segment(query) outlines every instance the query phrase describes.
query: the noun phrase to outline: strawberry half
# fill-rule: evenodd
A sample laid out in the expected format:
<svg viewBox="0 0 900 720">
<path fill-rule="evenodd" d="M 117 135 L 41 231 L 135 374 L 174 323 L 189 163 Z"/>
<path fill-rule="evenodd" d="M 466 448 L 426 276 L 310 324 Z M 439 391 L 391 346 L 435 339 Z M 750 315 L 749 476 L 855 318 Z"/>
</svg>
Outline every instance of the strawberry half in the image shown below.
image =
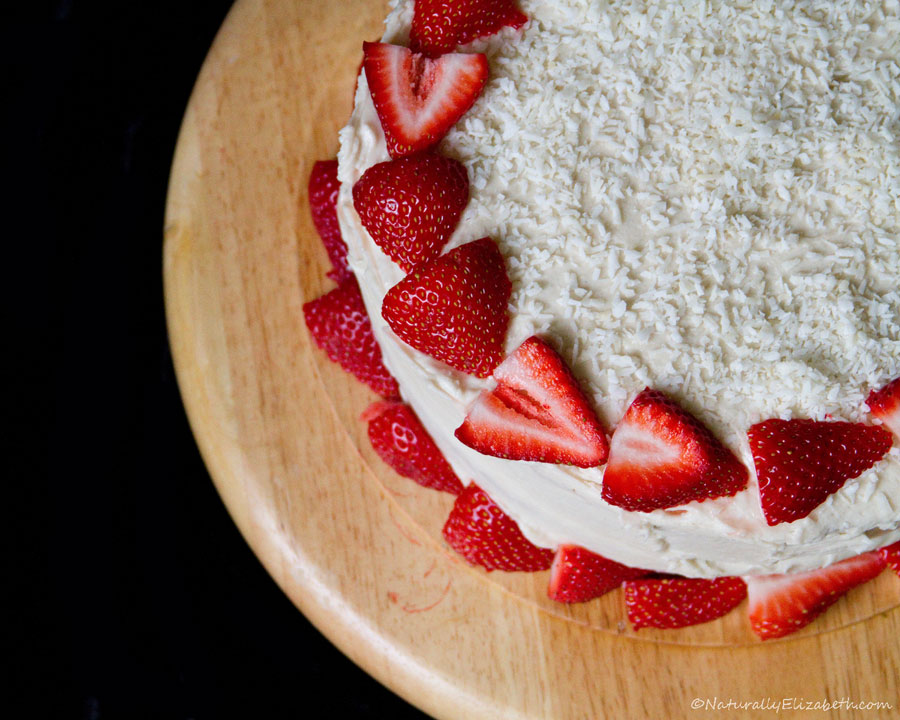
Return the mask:
<svg viewBox="0 0 900 720">
<path fill-rule="evenodd" d="M 631 511 L 647 512 L 690 502 L 725 496 L 732 496 L 746 487 L 748 476 L 747 468 L 695 418 L 661 392 L 646 387 L 633 401 L 612 436 L 608 463 L 603 478 L 602 496 L 609 503 Z"/>
<path fill-rule="evenodd" d="M 364 46 L 364 67 L 372 98 L 386 138 L 388 152 L 395 158 L 430 148 L 441 140 L 447 132 L 472 105 L 480 94 L 488 76 L 488 63 L 484 54 L 449 54 L 436 59 L 431 59 L 400 46 L 366 42 Z"/>
<path fill-rule="evenodd" d="M 306 323 L 317 345 L 327 353 L 329 359 L 340 364 L 344 370 L 351 373 L 377 393 L 386 398 L 399 398 L 399 389 L 396 381 L 384 366 L 380 349 L 374 337 L 371 324 L 364 305 L 356 279 L 352 275 L 336 288 L 325 295 L 305 304 L 303 308 Z"/>
<path fill-rule="evenodd" d="M 461 163 L 432 152 L 428 152 L 373 165 L 367 170 L 353 188 L 353 203 L 363 225 L 376 244 L 407 273 L 417 264 L 432 259 L 438 255 L 453 232 L 468 201 L 469 189 L 467 171 Z"/>
<path fill-rule="evenodd" d="M 761 506 L 769 526 L 805 518 L 831 494 L 840 489 L 848 479 L 854 478 L 872 466 L 889 451 L 892 441 L 890 433 L 879 427 L 847 422 L 825 422 L 802 419 L 788 420 L 772 419 L 752 426 L 747 433 L 758 477 Z"/>
<path fill-rule="evenodd" d="M 881 420 L 887 428 L 891 430 L 898 439 L 900 439 L 900 376 L 879 390 L 871 392 L 867 400 L 868 405 L 873 415 Z"/>
<path fill-rule="evenodd" d="M 528 22 L 528 17 L 519 10 L 514 0 L 455 0 L 451 4 L 444 0 L 416 0 L 410 36 L 410 41 L 413 48 L 432 57 L 454 51 L 458 45 L 466 44 L 476 39 L 494 34 L 506 26 L 518 28 Z"/>
<path fill-rule="evenodd" d="M 896 542 L 891 545 L 882 548 L 878 551 L 881 557 L 888 566 L 892 568 L 892 570 L 900 576 L 900 542 Z"/>
<path fill-rule="evenodd" d="M 810 623 L 849 590 L 872 579 L 884 569 L 886 563 L 876 550 L 859 556 L 847 559 L 824 568 L 804 573 L 763 576 L 746 576 L 749 601 L 749 618 L 753 631 L 764 640 L 782 637 L 796 631 Z"/>
<path fill-rule="evenodd" d="M 584 602 L 599 597 L 620 586 L 622 582 L 647 576 L 648 571 L 629 567 L 611 560 L 575 545 L 561 545 L 557 550 L 552 566 L 548 592 L 549 597 L 557 602 L 570 603 Z"/>
<path fill-rule="evenodd" d="M 538 337 L 530 337 L 493 372 L 498 384 L 495 389 L 483 392 L 472 405 L 463 424 L 454 433 L 461 442 L 483 454 L 509 459 L 568 464 L 584 467 L 598 466 L 607 460 L 608 446 L 602 426 L 564 361 L 551 347 Z"/>
<path fill-rule="evenodd" d="M 548 569 L 553 561 L 554 551 L 537 547 L 525 538 L 517 524 L 497 506 L 485 492 L 472 483 L 459 494 L 443 529 L 443 535 L 448 544 L 471 564 L 483 566 L 487 571 L 497 570 L 533 572 Z"/>
<path fill-rule="evenodd" d="M 337 178 L 338 164 L 336 160 L 315 162 L 311 173 L 308 186 L 308 196 L 313 222 L 329 256 L 333 268 L 327 276 L 340 283 L 352 275 L 347 263 L 347 246 L 343 240 L 337 217 L 336 208 L 340 184 Z"/>
<path fill-rule="evenodd" d="M 397 336 L 412 347 L 465 373 L 486 377 L 495 369 L 502 359 L 504 341 L 509 321 L 507 305 L 511 292 L 511 284 L 506 273 L 504 260 L 495 242 L 487 237 L 456 248 L 428 262 L 416 266 L 407 277 L 387 292 L 382 305 L 382 315 Z"/>
<path fill-rule="evenodd" d="M 368 436 L 373 447 L 380 457 L 399 474 L 412 479 L 422 486 L 458 495 L 463 489 L 462 484 L 412 409 L 402 402 L 379 402 L 371 405 L 363 415 L 363 419 L 368 421 Z"/>
<path fill-rule="evenodd" d="M 710 621 L 725 615 L 741 603 L 747 594 L 746 585 L 740 577 L 724 577 L 714 579 L 680 578 L 649 579 L 626 581 L 623 586 L 628 617 L 635 630 L 645 627 L 668 629 L 684 627 Z"/>
</svg>

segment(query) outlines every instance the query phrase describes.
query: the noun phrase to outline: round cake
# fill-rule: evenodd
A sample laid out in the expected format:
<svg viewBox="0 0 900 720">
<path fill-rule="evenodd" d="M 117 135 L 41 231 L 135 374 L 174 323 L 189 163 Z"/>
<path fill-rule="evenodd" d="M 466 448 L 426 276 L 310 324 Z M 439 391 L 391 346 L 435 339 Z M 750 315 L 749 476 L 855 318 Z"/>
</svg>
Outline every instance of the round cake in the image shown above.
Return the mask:
<svg viewBox="0 0 900 720">
<path fill-rule="evenodd" d="M 486 56 L 490 74 L 479 97 L 437 146 L 442 156 L 460 161 L 469 175 L 469 201 L 442 253 L 487 236 L 499 246 L 512 287 L 504 352 L 511 355 L 528 337 L 540 336 L 561 354 L 606 430 L 613 435 L 633 400 L 647 387 L 660 391 L 708 428 L 748 469 L 748 485 L 736 494 L 642 512 L 610 504 L 603 498 L 604 466 L 586 468 L 492 457 L 468 447 L 455 437 L 474 401 L 496 381 L 460 372 L 402 342 L 381 315 L 384 296 L 408 274 L 372 240 L 354 206 L 353 189 L 366 170 L 391 158 L 365 73 L 360 76 L 352 117 L 340 137 L 338 219 L 386 367 L 462 482 L 477 482 L 537 546 L 577 545 L 628 566 L 693 577 L 784 573 L 814 569 L 900 540 L 900 442 L 799 520 L 770 525 L 763 514 L 748 429 L 768 419 L 793 419 L 877 424 L 866 397 L 900 375 L 900 3 L 812 2 L 601 3 L 589 0 L 522 0 L 517 4 L 529 21 L 463 47 Z M 399 0 L 387 20 L 384 43 L 407 45 L 413 17 L 413 1 Z"/>
</svg>

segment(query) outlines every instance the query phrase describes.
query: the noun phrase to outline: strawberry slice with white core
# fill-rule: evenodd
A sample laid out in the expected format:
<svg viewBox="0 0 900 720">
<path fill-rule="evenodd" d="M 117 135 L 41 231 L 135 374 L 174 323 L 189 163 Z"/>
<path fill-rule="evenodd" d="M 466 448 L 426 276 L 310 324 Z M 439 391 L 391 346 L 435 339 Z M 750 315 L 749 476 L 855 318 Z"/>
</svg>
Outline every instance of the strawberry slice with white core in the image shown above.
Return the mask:
<svg viewBox="0 0 900 720">
<path fill-rule="evenodd" d="M 575 545 L 561 545 L 557 550 L 553 563 L 548 588 L 548 596 L 557 602 L 570 603 L 583 602 L 599 597 L 620 586 L 625 581 L 647 576 L 647 570 L 632 568 Z"/>
<path fill-rule="evenodd" d="M 433 147 L 471 106 L 479 96 L 488 77 L 488 63 L 484 54 L 446 54 L 434 60 L 401 46 L 366 42 L 364 46 L 364 67 L 373 102 L 386 137 L 388 153 L 395 158 Z"/>
<path fill-rule="evenodd" d="M 610 444 L 609 462 L 604 473 L 602 495 L 607 502 L 631 511 L 645 512 L 711 498 L 734 495 L 746 487 L 748 476 L 747 468 L 702 424 L 661 392 L 646 387 L 634 400 L 614 432 Z"/>
<path fill-rule="evenodd" d="M 668 629 L 680 628 L 707 622 L 725 615 L 743 601 L 747 594 L 747 588 L 741 578 L 729 577 L 711 579 L 677 578 L 641 579 L 625 582 L 623 586 L 628 617 L 635 630 L 645 627 Z"/>
<path fill-rule="evenodd" d="M 443 536 L 450 546 L 465 558 L 470 564 L 483 566 L 487 571 L 497 570 L 534 572 L 550 568 L 554 555 L 553 551 L 536 546 L 526 539 L 515 521 L 503 512 L 484 491 L 472 483 L 459 494 L 443 529 Z"/>
<path fill-rule="evenodd" d="M 867 400 L 868 405 L 873 415 L 881 420 L 884 425 L 893 432 L 896 438 L 900 441 L 900 376 L 879 390 L 871 392 Z"/>
<path fill-rule="evenodd" d="M 533 335 L 494 370 L 493 377 L 498 383 L 495 389 L 483 392 L 472 405 L 463 424 L 456 431 L 456 437 L 466 445 L 484 454 L 502 458 L 574 465 L 581 467 L 593 467 L 605 462 L 608 452 L 608 444 L 601 424 L 564 360 L 543 340 Z"/>
<path fill-rule="evenodd" d="M 803 573 L 744 577 L 748 590 L 750 623 L 754 633 L 764 640 L 779 638 L 790 634 L 809 624 L 849 590 L 874 578 L 885 568 L 885 562 L 877 550 L 841 561 L 824 568 Z"/>
<path fill-rule="evenodd" d="M 823 421 L 804 419 L 770 419 L 752 426 L 748 431 L 748 438 L 758 476 L 761 507 L 769 525 L 791 522 L 804 518 L 849 480 L 858 476 L 877 462 L 889 451 L 892 441 L 891 434 L 882 428 L 858 423 Z"/>
</svg>

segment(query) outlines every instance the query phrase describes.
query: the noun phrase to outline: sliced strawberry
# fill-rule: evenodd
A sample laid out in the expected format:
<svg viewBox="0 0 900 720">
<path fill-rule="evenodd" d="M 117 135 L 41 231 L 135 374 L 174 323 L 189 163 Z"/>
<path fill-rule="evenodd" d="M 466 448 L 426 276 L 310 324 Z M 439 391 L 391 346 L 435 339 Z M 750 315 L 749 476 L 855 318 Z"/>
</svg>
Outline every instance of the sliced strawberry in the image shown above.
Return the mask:
<svg viewBox="0 0 900 720">
<path fill-rule="evenodd" d="M 814 571 L 793 574 L 762 576 L 746 576 L 749 600 L 749 618 L 753 631 L 764 640 L 782 637 L 796 631 L 810 623 L 849 590 L 872 579 L 884 569 L 886 563 L 876 550 Z"/>
<path fill-rule="evenodd" d="M 570 603 L 584 602 L 599 597 L 621 585 L 625 581 L 647 576 L 648 571 L 629 567 L 606 558 L 575 545 L 561 545 L 557 550 L 552 566 L 548 592 L 549 597 L 557 602 Z"/>
<path fill-rule="evenodd" d="M 412 347 L 463 372 L 486 378 L 500 363 L 508 324 L 507 303 L 511 293 L 511 285 L 506 272 L 503 258 L 495 242 L 487 237 L 466 244 L 415 268 L 385 295 L 382 307 L 382 315 L 397 336 Z"/>
<path fill-rule="evenodd" d="M 402 402 L 379 402 L 370 406 L 364 415 L 364 419 L 368 420 L 368 436 L 373 447 L 380 457 L 399 474 L 412 479 L 422 486 L 458 495 L 463 489 L 462 484 L 412 409 Z"/>
<path fill-rule="evenodd" d="M 399 389 L 396 381 L 384 366 L 380 349 L 374 337 L 371 324 L 364 305 L 356 279 L 352 275 L 336 288 L 325 295 L 305 304 L 303 308 L 306 323 L 317 345 L 324 350 L 332 361 L 339 363 L 344 370 L 351 373 L 377 393 L 386 398 L 399 398 Z"/>
<path fill-rule="evenodd" d="M 363 225 L 376 244 L 407 273 L 418 263 L 430 260 L 438 255 L 453 232 L 468 201 L 469 189 L 467 170 L 458 161 L 443 157 L 433 152 L 427 152 L 377 164 L 367 169 L 353 188 L 353 203 Z"/>
<path fill-rule="evenodd" d="M 483 566 L 487 571 L 497 570 L 533 572 L 548 569 L 553 561 L 554 551 L 537 547 L 525 538 L 517 524 L 497 506 L 485 492 L 472 483 L 459 494 L 443 529 L 443 536 L 450 546 L 465 558 L 470 564 Z"/>
<path fill-rule="evenodd" d="M 893 544 L 882 548 L 878 551 L 881 557 L 890 568 L 900 576 L 900 541 Z"/>
<path fill-rule="evenodd" d="M 434 146 L 472 105 L 480 94 L 488 76 L 487 58 L 482 54 L 449 54 L 433 60 L 403 47 L 380 43 L 368 43 L 364 44 L 364 67 L 372 98 L 386 138 L 388 152 L 393 157 L 408 155 Z"/>
<path fill-rule="evenodd" d="M 602 495 L 607 502 L 631 511 L 649 511 L 706 499 L 733 495 L 746 487 L 748 476 L 747 468 L 697 420 L 661 392 L 647 388 L 635 398 L 612 435 L 608 464 L 604 473 Z"/>
<path fill-rule="evenodd" d="M 454 51 L 456 47 L 496 33 L 506 26 L 518 28 L 528 22 L 528 17 L 519 10 L 514 0 L 455 0 L 451 4 L 444 0 L 416 0 L 410 36 L 411 47 L 432 57 Z"/>
<path fill-rule="evenodd" d="M 315 162 L 309 179 L 308 192 L 309 202 L 313 221 L 327 252 L 333 268 L 327 275 L 339 283 L 352 275 L 347 264 L 347 246 L 343 240 L 337 217 L 336 208 L 340 184 L 337 178 L 338 164 L 336 160 Z"/>
<path fill-rule="evenodd" d="M 530 337 L 494 371 L 493 376 L 498 383 L 495 389 L 483 392 L 472 405 L 464 422 L 456 431 L 456 437 L 463 443 L 484 454 L 515 460 L 525 460 L 590 467 L 599 465 L 606 461 L 608 446 L 603 429 L 584 394 L 562 358 L 539 337 Z"/>
<path fill-rule="evenodd" d="M 645 627 L 667 629 L 684 627 L 710 621 L 725 615 L 738 605 L 747 595 L 746 585 L 740 577 L 724 577 L 714 579 L 682 578 L 644 579 L 626 581 L 623 586 L 628 617 L 635 630 Z"/>
<path fill-rule="evenodd" d="M 900 439 L 900 376 L 879 390 L 870 392 L 867 402 L 873 415 L 881 420 L 887 428 L 891 430 L 898 439 Z"/>
<path fill-rule="evenodd" d="M 891 447 L 891 435 L 884 428 L 845 422 L 825 422 L 801 419 L 789 420 L 772 419 L 752 426 L 747 433 L 758 477 L 761 507 L 769 525 L 792 522 L 807 516 L 831 494 L 840 489 L 848 479 L 854 478 L 875 464 Z"/>
</svg>

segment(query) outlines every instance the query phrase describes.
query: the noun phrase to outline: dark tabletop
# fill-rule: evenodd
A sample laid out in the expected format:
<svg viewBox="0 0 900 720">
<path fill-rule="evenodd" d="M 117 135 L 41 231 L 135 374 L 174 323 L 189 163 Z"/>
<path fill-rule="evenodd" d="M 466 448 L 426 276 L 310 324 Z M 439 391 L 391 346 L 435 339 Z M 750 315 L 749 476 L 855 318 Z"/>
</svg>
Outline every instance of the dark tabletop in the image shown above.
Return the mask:
<svg viewBox="0 0 900 720">
<path fill-rule="evenodd" d="M 424 717 L 347 660 L 298 612 L 261 567 L 227 515 L 198 454 L 178 394 L 166 340 L 161 277 L 162 228 L 168 171 L 180 122 L 196 73 L 231 2 L 224 0 L 161 0 L 154 2 L 61 0 L 19 3 L 25 9 L 3 10 L 5 169 L 13 187 L 6 192 L 4 315 L 13 331 L 5 353 L 13 366 L 7 377 L 8 457 L 4 514 L 15 568 L 6 588 L 15 608 L 7 612 L 4 633 L 12 695 L 25 703 L 21 718 Z"/>
</svg>

